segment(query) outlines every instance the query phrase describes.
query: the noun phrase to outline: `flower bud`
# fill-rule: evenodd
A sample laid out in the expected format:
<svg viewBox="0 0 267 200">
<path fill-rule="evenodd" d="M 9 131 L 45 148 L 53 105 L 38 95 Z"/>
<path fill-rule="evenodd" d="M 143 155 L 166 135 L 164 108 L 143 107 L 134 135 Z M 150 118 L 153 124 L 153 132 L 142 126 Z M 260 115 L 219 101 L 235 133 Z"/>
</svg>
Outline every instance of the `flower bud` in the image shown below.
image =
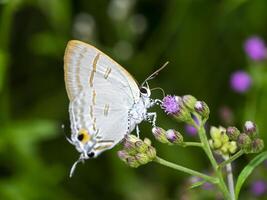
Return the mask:
<svg viewBox="0 0 267 200">
<path fill-rule="evenodd" d="M 152 130 L 152 132 L 155 138 L 160 142 L 165 143 L 169 143 L 169 142 L 166 136 L 166 131 L 163 129 L 159 127 L 153 127 Z"/>
<path fill-rule="evenodd" d="M 178 121 L 185 122 L 190 122 L 192 119 L 189 109 L 185 106 L 183 102 L 181 97 L 176 96 L 176 98 L 175 96 L 177 102 L 178 102 L 179 109 L 178 110 L 174 115 L 174 116 Z"/>
<path fill-rule="evenodd" d="M 183 103 L 190 111 L 194 111 L 195 103 L 196 105 L 197 100 L 194 96 L 190 95 L 184 95 L 182 98 Z"/>
<path fill-rule="evenodd" d="M 139 162 L 137 160 L 134 156 L 130 156 L 132 157 L 128 157 L 126 160 L 127 164 L 131 167 L 136 168 L 140 166 Z"/>
<path fill-rule="evenodd" d="M 240 131 L 235 127 L 228 127 L 226 131 L 226 133 L 230 140 L 232 140 L 236 141 L 237 140 L 239 135 L 240 135 Z"/>
<path fill-rule="evenodd" d="M 147 146 L 151 146 L 151 139 L 150 141 L 147 137 L 146 139 L 145 137 L 144 142 Z"/>
<path fill-rule="evenodd" d="M 231 154 L 234 154 L 237 150 L 238 146 L 237 148 L 237 143 L 235 141 L 231 141 L 229 144 L 228 149 Z"/>
<path fill-rule="evenodd" d="M 258 139 L 254 139 L 252 142 L 252 147 L 251 152 L 253 153 L 257 153 L 261 152 L 264 147 L 264 141 L 262 139 L 256 138 Z"/>
<path fill-rule="evenodd" d="M 119 158 L 125 162 L 126 162 L 127 158 L 131 156 L 124 150 L 119 151 L 117 153 Z"/>
<path fill-rule="evenodd" d="M 147 152 L 146 153 L 149 158 L 151 161 L 155 159 L 156 157 L 156 149 L 154 147 L 150 146 L 149 145 Z"/>
<path fill-rule="evenodd" d="M 139 141 L 141 140 L 134 135 L 127 135 L 125 136 L 124 145 L 124 150 L 128 152 L 126 153 L 129 153 L 129 155 L 132 155 L 136 153 L 136 147 L 135 143 L 138 141 Z"/>
<path fill-rule="evenodd" d="M 172 129 L 170 129 L 166 131 L 166 136 L 169 142 L 176 144 L 180 144 L 180 146 L 183 142 L 183 137 L 179 132 Z"/>
<path fill-rule="evenodd" d="M 253 139 L 257 135 L 256 131 L 256 127 L 255 123 L 254 123 L 251 121 L 246 121 L 244 127 L 244 131 L 249 137 Z"/>
<path fill-rule="evenodd" d="M 251 149 L 250 147 L 251 145 L 251 140 L 249 136 L 244 133 L 241 133 L 238 138 L 237 143 L 239 147 L 245 151 L 245 153 L 249 153 Z"/>
<path fill-rule="evenodd" d="M 143 153 L 147 150 L 148 146 L 146 143 L 141 140 L 136 142 L 135 143 L 136 151 L 142 153 Z"/>
<path fill-rule="evenodd" d="M 150 159 L 147 154 L 143 153 L 137 153 L 135 156 L 136 159 L 138 163 L 141 163 L 139 164 L 143 165 L 149 162 L 150 160 Z"/>
<path fill-rule="evenodd" d="M 196 112 L 204 118 L 207 119 L 209 116 L 210 111 L 208 106 L 207 105 L 204 101 L 198 101 L 195 103 L 195 107 L 194 107 Z"/>
</svg>

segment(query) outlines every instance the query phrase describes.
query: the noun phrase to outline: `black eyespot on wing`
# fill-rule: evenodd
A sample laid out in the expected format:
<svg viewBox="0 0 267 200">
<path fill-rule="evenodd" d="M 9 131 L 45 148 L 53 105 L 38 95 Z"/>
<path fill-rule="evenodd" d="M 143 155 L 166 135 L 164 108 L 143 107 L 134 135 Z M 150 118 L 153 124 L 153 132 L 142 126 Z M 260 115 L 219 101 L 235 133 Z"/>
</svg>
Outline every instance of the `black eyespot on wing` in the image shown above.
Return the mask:
<svg viewBox="0 0 267 200">
<path fill-rule="evenodd" d="M 140 90 L 141 93 L 143 94 L 147 94 L 147 89 L 145 87 L 141 87 Z"/>
<path fill-rule="evenodd" d="M 84 134 L 79 134 L 77 137 L 78 140 L 81 141 L 83 140 L 84 136 Z"/>
<path fill-rule="evenodd" d="M 95 155 L 95 153 L 94 152 L 90 152 L 87 154 L 89 158 L 93 158 Z"/>
</svg>

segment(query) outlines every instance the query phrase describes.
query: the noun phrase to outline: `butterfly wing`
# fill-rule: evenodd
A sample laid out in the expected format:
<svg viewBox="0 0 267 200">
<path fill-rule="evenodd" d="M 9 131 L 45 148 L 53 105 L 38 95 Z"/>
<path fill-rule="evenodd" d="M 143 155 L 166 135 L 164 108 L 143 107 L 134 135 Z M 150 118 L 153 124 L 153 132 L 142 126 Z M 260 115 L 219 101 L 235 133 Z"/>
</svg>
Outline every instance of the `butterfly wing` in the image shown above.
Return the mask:
<svg viewBox="0 0 267 200">
<path fill-rule="evenodd" d="M 70 102 L 70 109 L 72 132 L 76 132 L 81 129 L 91 130 L 92 128 L 102 140 L 110 140 L 114 141 L 114 145 L 120 141 L 127 132 L 128 124 L 128 112 L 135 102 L 139 101 L 140 95 L 138 85 L 129 73 L 123 68 L 109 57 L 91 45 L 78 41 L 70 41 L 67 46 L 64 58 L 64 62 L 65 82 L 68 95 Z"/>
</svg>

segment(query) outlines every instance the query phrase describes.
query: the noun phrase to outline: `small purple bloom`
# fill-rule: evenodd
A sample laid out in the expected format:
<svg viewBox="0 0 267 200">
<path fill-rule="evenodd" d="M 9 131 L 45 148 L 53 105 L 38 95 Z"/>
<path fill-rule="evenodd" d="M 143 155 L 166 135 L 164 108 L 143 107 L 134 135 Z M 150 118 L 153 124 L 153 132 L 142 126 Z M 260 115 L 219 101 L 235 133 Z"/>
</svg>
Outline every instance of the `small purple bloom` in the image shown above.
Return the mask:
<svg viewBox="0 0 267 200">
<path fill-rule="evenodd" d="M 168 115 L 169 114 L 174 114 L 178 112 L 180 108 L 179 109 L 179 105 L 176 97 L 175 96 L 167 95 L 168 96 L 164 97 L 162 105 L 162 107 Z"/>
<path fill-rule="evenodd" d="M 250 88 L 251 84 L 251 77 L 244 71 L 239 70 L 239 71 L 234 72 L 231 76 L 230 81 L 231 88 L 235 91 L 239 93 L 244 93 Z"/>
<path fill-rule="evenodd" d="M 188 132 L 188 135 L 192 136 L 196 136 L 197 134 L 197 130 L 194 126 L 186 124 L 185 126 L 185 130 L 187 134 Z"/>
<path fill-rule="evenodd" d="M 264 194 L 265 192 L 266 194 L 267 189 L 267 185 L 265 181 L 261 180 L 256 180 L 258 181 L 254 181 L 251 186 L 251 188 L 250 188 L 253 195 L 256 196 L 260 196 Z"/>
<path fill-rule="evenodd" d="M 170 129 L 167 131 L 166 130 L 166 135 L 167 139 L 171 142 L 174 142 L 177 138 L 176 134 L 175 134 L 174 130 Z"/>
<path fill-rule="evenodd" d="M 246 53 L 249 58 L 255 61 L 259 61 L 265 59 L 267 54 L 266 47 L 264 42 L 261 37 L 256 36 L 252 36 L 246 40 L 244 45 L 244 49 Z"/>
</svg>

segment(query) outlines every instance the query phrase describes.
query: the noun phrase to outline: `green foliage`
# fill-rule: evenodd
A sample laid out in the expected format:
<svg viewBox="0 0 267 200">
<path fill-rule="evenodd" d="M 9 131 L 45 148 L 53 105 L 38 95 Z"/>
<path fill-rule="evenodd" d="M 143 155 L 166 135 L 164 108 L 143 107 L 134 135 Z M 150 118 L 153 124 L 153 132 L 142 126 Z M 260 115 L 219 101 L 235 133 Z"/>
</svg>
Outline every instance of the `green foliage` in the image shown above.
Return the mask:
<svg viewBox="0 0 267 200">
<path fill-rule="evenodd" d="M 241 172 L 238 177 L 235 189 L 235 193 L 237 199 L 238 198 L 240 190 L 243 185 L 245 181 L 248 177 L 258 165 L 259 165 L 267 159 L 267 151 L 266 151 L 264 152 L 263 152 L 258 155 L 248 163 L 245 167 Z"/>
</svg>

